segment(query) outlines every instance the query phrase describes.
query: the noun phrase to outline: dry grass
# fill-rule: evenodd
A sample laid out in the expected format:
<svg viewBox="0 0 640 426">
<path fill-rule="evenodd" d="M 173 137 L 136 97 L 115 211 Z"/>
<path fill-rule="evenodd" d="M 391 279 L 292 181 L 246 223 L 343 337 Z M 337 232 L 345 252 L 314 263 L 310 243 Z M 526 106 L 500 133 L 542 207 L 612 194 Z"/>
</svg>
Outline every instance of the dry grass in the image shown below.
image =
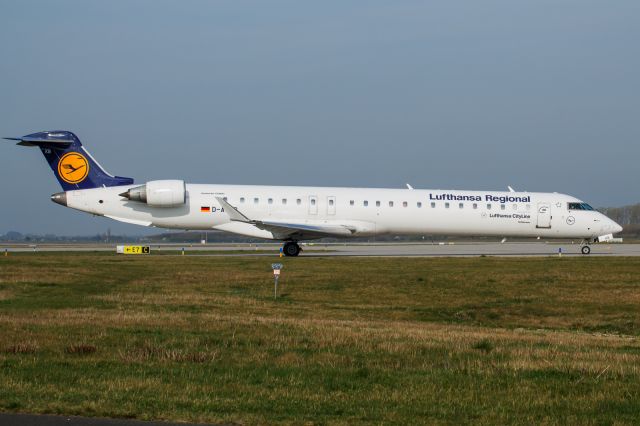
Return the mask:
<svg viewBox="0 0 640 426">
<path fill-rule="evenodd" d="M 8 354 L 35 354 L 38 350 L 38 345 L 33 343 L 19 343 L 17 344 L 11 345 L 7 347 L 4 352 Z"/>
<path fill-rule="evenodd" d="M 638 260 L 605 258 L 577 259 L 286 259 L 281 284 L 282 298 L 273 301 L 270 259 L 177 257 L 117 258 L 107 255 L 50 256 L 26 255 L 6 258 L 0 270 L 0 298 L 0 353 L 0 409 L 152 419 L 257 423 L 477 423 L 481 424 L 530 423 L 636 423 L 640 407 L 640 288 Z"/>
<path fill-rule="evenodd" d="M 73 344 L 66 347 L 65 351 L 67 354 L 86 355 L 92 354 L 96 352 L 97 348 L 93 345 L 81 343 L 82 344 Z"/>
<path fill-rule="evenodd" d="M 161 362 L 180 362 L 201 363 L 214 361 L 216 359 L 217 351 L 210 351 L 206 346 L 203 350 L 195 352 L 186 351 L 182 349 L 169 349 L 156 346 L 152 342 L 146 341 L 142 345 L 133 347 L 127 347 L 118 352 L 120 357 L 124 362 L 146 362 L 150 361 Z"/>
</svg>

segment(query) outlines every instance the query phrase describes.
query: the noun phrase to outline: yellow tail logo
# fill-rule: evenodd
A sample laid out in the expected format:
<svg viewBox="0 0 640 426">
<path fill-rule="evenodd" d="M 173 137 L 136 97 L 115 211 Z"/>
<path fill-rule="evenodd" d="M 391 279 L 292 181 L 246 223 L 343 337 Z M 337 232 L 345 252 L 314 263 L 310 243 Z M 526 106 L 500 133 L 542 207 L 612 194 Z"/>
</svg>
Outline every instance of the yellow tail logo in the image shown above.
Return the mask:
<svg viewBox="0 0 640 426">
<path fill-rule="evenodd" d="M 66 182 L 70 184 L 76 184 L 81 182 L 88 176 L 89 170 L 89 163 L 85 157 L 81 154 L 76 152 L 69 152 L 60 158 L 57 169 L 59 177 Z"/>
</svg>

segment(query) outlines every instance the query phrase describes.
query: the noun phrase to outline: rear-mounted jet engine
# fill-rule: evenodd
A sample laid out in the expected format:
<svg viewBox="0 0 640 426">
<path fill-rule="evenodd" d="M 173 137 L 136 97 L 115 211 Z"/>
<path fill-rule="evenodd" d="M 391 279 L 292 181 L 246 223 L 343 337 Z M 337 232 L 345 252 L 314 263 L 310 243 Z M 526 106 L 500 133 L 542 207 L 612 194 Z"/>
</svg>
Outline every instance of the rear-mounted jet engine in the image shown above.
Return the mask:
<svg viewBox="0 0 640 426">
<path fill-rule="evenodd" d="M 148 182 L 144 185 L 131 188 L 127 191 L 120 194 L 119 195 L 132 201 L 137 201 L 142 202 L 154 207 L 175 207 L 186 203 L 186 195 L 185 182 L 181 180 L 159 180 Z"/>
</svg>

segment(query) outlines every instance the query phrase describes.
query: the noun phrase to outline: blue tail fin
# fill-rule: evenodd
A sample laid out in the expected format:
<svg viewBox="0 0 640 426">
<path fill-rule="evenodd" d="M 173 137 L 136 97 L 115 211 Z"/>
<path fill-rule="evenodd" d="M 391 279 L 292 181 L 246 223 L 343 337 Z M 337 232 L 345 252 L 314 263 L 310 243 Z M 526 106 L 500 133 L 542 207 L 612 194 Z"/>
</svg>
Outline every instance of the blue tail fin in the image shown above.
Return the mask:
<svg viewBox="0 0 640 426">
<path fill-rule="evenodd" d="M 133 184 L 134 180 L 126 177 L 112 176 L 104 170 L 82 145 L 80 141 L 74 133 L 66 131 L 44 131 L 17 138 L 4 138 L 19 141 L 18 145 L 29 146 L 37 146 L 43 153 L 64 191 L 80 189 L 87 189 L 106 186 L 107 187 Z"/>
</svg>

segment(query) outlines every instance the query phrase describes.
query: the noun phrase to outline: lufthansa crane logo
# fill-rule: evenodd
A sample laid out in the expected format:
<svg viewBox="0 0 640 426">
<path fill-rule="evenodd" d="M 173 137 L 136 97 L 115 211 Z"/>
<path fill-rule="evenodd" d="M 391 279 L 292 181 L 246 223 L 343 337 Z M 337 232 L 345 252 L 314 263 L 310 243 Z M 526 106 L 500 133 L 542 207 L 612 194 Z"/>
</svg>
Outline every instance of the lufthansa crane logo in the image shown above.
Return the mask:
<svg viewBox="0 0 640 426">
<path fill-rule="evenodd" d="M 64 181 L 71 184 L 76 184 L 82 182 L 87 176 L 89 172 L 89 164 L 86 158 L 82 154 L 75 152 L 69 152 L 61 157 L 58 164 L 58 176 Z"/>
</svg>

